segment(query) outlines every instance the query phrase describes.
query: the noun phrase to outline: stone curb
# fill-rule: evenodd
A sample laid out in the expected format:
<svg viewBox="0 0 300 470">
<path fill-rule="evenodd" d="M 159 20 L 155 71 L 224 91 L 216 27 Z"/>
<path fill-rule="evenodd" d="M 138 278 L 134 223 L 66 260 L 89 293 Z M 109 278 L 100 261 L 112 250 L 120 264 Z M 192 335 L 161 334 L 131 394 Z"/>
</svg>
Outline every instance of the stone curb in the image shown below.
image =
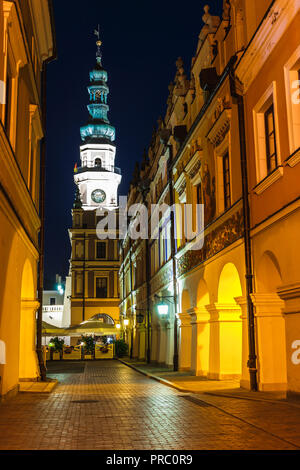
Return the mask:
<svg viewBox="0 0 300 470">
<path fill-rule="evenodd" d="M 131 364 L 120 359 L 118 359 L 121 363 L 125 365 L 142 374 L 147 377 L 157 381 L 165 385 L 175 389 L 181 392 L 188 393 L 202 393 L 200 392 L 196 392 L 192 390 L 185 388 L 180 387 L 174 384 L 174 383 L 155 375 L 149 373 L 143 370 L 138 368 Z"/>
<path fill-rule="evenodd" d="M 191 390 L 184 388 L 180 387 L 169 381 L 161 378 L 161 377 L 150 374 L 143 370 L 138 368 L 135 366 L 125 361 L 118 359 L 121 363 L 127 366 L 149 378 L 157 381 L 165 385 L 184 393 L 191 393 L 196 394 L 209 395 L 218 397 L 236 399 L 252 401 L 258 401 L 266 403 L 281 404 L 294 406 L 298 408 L 300 405 L 292 402 L 278 399 L 279 400 L 275 400 L 268 399 L 261 397 L 256 397 L 242 396 L 231 394 L 223 394 L 218 392 L 210 391 L 199 391 Z"/>
<path fill-rule="evenodd" d="M 219 392 L 215 391 L 206 391 L 202 392 L 195 392 L 198 393 L 202 393 L 206 395 L 209 395 L 217 397 L 228 398 L 244 400 L 253 401 L 258 401 L 267 403 L 280 404 L 293 406 L 298 408 L 300 407 L 300 403 L 294 402 L 288 400 L 282 399 L 270 399 L 261 397 L 257 397 L 243 396 L 232 394 L 223 394 Z"/>
</svg>

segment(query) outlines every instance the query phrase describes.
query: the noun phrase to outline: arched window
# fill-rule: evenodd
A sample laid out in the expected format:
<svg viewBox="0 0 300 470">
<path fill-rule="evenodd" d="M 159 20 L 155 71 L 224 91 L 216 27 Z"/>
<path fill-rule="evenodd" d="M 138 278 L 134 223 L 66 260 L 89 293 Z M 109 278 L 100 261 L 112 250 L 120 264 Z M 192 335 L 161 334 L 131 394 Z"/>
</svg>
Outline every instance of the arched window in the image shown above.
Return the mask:
<svg viewBox="0 0 300 470">
<path fill-rule="evenodd" d="M 94 163 L 96 167 L 101 167 L 102 166 L 102 162 L 100 158 L 96 158 L 95 161 L 95 163 Z"/>
<path fill-rule="evenodd" d="M 108 324 L 114 325 L 115 322 L 114 321 L 109 315 L 105 314 L 97 314 L 92 317 L 91 320 L 98 320 L 103 323 Z"/>
</svg>

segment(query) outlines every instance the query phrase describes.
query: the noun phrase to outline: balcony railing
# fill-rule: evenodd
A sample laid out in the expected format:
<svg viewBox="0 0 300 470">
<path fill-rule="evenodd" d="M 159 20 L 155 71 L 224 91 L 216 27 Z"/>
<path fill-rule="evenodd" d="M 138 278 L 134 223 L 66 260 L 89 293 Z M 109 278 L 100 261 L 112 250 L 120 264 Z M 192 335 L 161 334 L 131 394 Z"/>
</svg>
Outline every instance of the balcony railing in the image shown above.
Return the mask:
<svg viewBox="0 0 300 470">
<path fill-rule="evenodd" d="M 76 173 L 83 173 L 88 171 L 91 172 L 110 172 L 118 174 L 121 174 L 121 169 L 115 166 L 105 165 L 90 167 L 87 166 L 78 168 L 77 169 Z"/>
<path fill-rule="evenodd" d="M 64 307 L 63 305 L 60 305 L 56 306 L 43 306 L 43 311 L 44 313 L 53 312 L 62 312 Z"/>
</svg>

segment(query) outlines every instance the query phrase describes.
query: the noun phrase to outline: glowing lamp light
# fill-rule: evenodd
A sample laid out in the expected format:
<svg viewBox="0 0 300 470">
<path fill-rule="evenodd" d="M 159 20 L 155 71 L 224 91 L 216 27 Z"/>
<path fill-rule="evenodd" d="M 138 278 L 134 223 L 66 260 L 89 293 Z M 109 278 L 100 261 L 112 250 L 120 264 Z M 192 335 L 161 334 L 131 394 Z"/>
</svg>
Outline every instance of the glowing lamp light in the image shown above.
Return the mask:
<svg viewBox="0 0 300 470">
<path fill-rule="evenodd" d="M 119 329 L 121 328 L 121 325 L 120 324 L 116 324 L 116 328 Z"/>
<path fill-rule="evenodd" d="M 63 295 L 64 291 L 64 290 L 62 286 L 63 285 L 59 285 L 58 284 L 57 289 L 59 293 L 59 294 Z"/>
<path fill-rule="evenodd" d="M 169 308 L 168 304 L 164 303 L 165 302 L 161 302 L 157 304 L 157 310 L 159 315 L 163 316 L 168 314 L 169 312 Z"/>
<path fill-rule="evenodd" d="M 124 325 L 127 326 L 129 325 L 129 320 L 128 319 L 124 319 Z"/>
</svg>

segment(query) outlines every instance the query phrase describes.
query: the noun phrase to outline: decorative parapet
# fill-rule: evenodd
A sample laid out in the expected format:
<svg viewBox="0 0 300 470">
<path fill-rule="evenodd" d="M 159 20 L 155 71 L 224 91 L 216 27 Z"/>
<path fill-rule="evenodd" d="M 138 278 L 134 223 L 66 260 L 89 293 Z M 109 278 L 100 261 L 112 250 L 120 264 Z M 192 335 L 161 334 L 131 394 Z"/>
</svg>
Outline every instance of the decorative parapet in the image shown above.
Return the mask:
<svg viewBox="0 0 300 470">
<path fill-rule="evenodd" d="M 200 250 L 187 250 L 182 256 L 178 258 L 177 267 L 177 277 L 181 276 L 196 266 L 202 263 L 227 247 L 243 236 L 243 217 L 242 208 L 232 215 L 226 220 L 208 233 L 205 233 L 204 244 L 203 248 Z"/>
</svg>

